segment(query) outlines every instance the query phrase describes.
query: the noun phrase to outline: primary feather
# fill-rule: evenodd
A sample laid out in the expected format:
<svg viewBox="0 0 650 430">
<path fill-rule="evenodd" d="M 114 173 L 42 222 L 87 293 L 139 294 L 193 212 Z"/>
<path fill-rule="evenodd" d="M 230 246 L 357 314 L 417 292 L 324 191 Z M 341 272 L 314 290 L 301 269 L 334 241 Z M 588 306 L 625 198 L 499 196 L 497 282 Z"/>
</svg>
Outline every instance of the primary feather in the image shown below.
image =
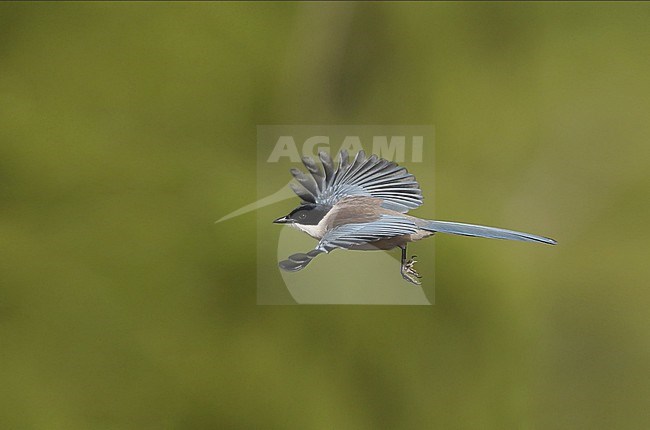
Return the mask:
<svg viewBox="0 0 650 430">
<path fill-rule="evenodd" d="M 331 206 L 346 196 L 368 196 L 381 198 L 383 208 L 403 213 L 420 206 L 423 200 L 419 185 L 412 174 L 408 173 L 407 169 L 387 160 L 381 159 L 374 155 L 366 158 L 364 151 L 359 151 L 350 164 L 347 151 L 343 150 L 339 153 L 339 162 L 337 168 L 328 153 L 321 151 L 319 154 L 320 166 L 312 159 L 308 157 L 302 158 L 308 174 L 294 168 L 290 170 L 298 184 L 292 184 L 292 190 L 305 202 Z"/>
<path fill-rule="evenodd" d="M 348 248 L 355 245 L 365 244 L 392 237 L 416 233 L 419 229 L 412 220 L 400 216 L 382 215 L 380 218 L 374 221 L 362 223 L 352 223 L 340 225 L 328 231 L 322 238 L 316 248 L 322 251 L 327 252 L 337 248 Z"/>
</svg>

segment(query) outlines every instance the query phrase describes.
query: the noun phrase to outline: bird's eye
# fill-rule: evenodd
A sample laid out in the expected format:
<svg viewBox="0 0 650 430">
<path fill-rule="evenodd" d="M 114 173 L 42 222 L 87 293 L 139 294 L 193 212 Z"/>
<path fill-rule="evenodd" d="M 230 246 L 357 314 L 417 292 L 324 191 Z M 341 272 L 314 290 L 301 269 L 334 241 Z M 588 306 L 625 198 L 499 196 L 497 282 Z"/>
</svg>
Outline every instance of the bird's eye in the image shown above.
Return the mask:
<svg viewBox="0 0 650 430">
<path fill-rule="evenodd" d="M 306 214 L 304 213 L 300 213 L 302 214 L 299 214 L 298 218 L 302 220 L 306 218 Z"/>
</svg>

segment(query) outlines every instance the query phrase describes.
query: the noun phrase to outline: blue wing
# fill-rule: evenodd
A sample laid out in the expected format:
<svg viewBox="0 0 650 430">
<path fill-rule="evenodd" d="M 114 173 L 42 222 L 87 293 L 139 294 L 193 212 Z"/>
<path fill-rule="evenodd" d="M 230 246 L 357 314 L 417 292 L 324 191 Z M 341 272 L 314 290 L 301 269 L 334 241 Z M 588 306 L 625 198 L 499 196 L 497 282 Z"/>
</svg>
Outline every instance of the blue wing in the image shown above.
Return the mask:
<svg viewBox="0 0 650 430">
<path fill-rule="evenodd" d="M 329 154 L 321 151 L 319 155 L 322 168 L 312 159 L 308 157 L 302 158 L 309 175 L 293 167 L 290 171 L 299 184 L 292 184 L 292 189 L 303 201 L 313 203 L 331 206 L 344 197 L 353 195 L 378 197 L 383 200 L 381 207 L 403 213 L 418 207 L 422 204 L 422 194 L 418 183 L 413 176 L 403 167 L 374 155 L 366 158 L 364 151 L 359 151 L 353 161 L 349 162 L 347 151 L 341 150 L 339 158 L 339 162 L 336 168 Z"/>
<path fill-rule="evenodd" d="M 327 232 L 320 241 L 316 249 L 325 252 L 329 252 L 334 249 L 339 248 L 348 248 L 355 245 L 360 245 L 374 242 L 383 239 L 409 234 L 413 234 L 417 232 L 418 228 L 414 222 L 406 218 L 396 216 L 384 215 L 378 220 L 366 223 L 355 223 L 345 224 L 334 228 Z"/>
<path fill-rule="evenodd" d="M 308 265 L 312 259 L 322 253 L 327 253 L 337 248 L 349 248 L 350 246 L 359 245 L 370 243 L 383 239 L 391 238 L 397 236 L 416 233 L 418 228 L 414 222 L 404 217 L 383 215 L 380 219 L 366 223 L 355 223 L 340 225 L 328 231 L 319 242 L 315 249 L 307 253 L 299 253 L 289 256 L 287 260 L 282 261 L 278 264 L 283 270 L 292 271 L 297 271 L 302 269 Z"/>
</svg>

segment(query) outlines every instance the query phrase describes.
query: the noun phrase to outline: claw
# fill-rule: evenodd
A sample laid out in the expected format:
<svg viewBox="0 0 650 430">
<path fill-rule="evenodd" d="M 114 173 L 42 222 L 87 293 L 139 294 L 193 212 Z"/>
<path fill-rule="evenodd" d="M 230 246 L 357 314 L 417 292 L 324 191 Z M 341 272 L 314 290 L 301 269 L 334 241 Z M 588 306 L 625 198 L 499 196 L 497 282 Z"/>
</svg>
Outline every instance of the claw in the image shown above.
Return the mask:
<svg viewBox="0 0 650 430">
<path fill-rule="evenodd" d="M 421 285 L 421 282 L 419 281 L 422 277 L 415 269 L 413 266 L 417 261 L 416 256 L 412 256 L 412 258 L 405 262 L 401 269 L 401 273 L 404 279 L 416 285 Z"/>
</svg>

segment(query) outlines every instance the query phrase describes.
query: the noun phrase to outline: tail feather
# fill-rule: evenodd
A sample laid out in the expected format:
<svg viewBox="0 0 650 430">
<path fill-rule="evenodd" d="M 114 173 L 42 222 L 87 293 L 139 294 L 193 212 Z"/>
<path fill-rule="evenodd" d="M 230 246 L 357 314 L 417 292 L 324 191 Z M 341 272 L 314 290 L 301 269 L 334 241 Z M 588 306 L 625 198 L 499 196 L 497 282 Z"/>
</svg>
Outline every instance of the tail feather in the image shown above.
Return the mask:
<svg viewBox="0 0 650 430">
<path fill-rule="evenodd" d="M 422 228 L 429 231 L 459 235 L 499 239 L 544 243 L 554 245 L 557 243 L 555 240 L 541 236 L 515 231 L 492 227 L 452 222 L 444 221 L 428 221 Z"/>
</svg>

